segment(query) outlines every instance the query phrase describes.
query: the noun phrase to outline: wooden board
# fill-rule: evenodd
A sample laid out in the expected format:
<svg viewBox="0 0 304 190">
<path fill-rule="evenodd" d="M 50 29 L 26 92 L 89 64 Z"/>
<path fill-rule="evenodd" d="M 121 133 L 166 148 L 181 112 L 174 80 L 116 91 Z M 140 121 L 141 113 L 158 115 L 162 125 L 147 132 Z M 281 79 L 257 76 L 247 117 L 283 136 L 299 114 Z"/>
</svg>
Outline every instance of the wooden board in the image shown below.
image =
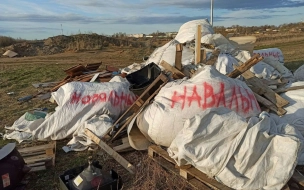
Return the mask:
<svg viewBox="0 0 304 190">
<path fill-rule="evenodd" d="M 174 67 L 170 65 L 170 64 L 163 60 L 162 60 L 160 64 L 165 70 L 171 72 L 172 74 L 173 79 L 180 79 L 185 77 L 185 75 L 180 71 Z"/>
<path fill-rule="evenodd" d="M 224 185 L 209 177 L 205 174 L 193 167 L 186 166 L 186 167 L 181 168 L 177 166 L 176 169 L 180 175 L 186 179 L 190 182 L 191 180 L 195 179 L 201 182 L 205 187 L 205 188 L 223 190 L 228 190 L 232 189 Z M 148 150 L 149 157 L 153 159 L 155 161 L 159 163 L 160 157 L 163 161 L 162 160 L 160 165 L 164 165 L 164 161 L 168 163 L 165 165 L 171 164 L 175 165 L 175 161 L 169 156 L 167 152 L 160 147 L 155 145 L 151 145 Z"/>
<path fill-rule="evenodd" d="M 263 105 L 273 111 L 280 116 L 284 115 L 284 113 L 285 115 L 287 111 L 286 110 L 282 108 L 278 108 L 271 102 L 265 98 L 264 98 L 261 96 L 255 93 L 254 93 L 256 100 Z"/>
<path fill-rule="evenodd" d="M 176 47 L 175 63 L 175 67 L 179 70 L 181 71 L 182 69 L 182 57 L 183 45 L 181 44 L 177 44 Z"/>
<path fill-rule="evenodd" d="M 253 66 L 259 62 L 263 60 L 263 56 L 262 58 L 259 54 L 255 54 L 254 56 L 249 59 L 249 60 L 237 67 L 230 73 L 227 76 L 231 78 L 235 78 L 239 76 L 241 74 L 248 70 Z"/>
<path fill-rule="evenodd" d="M 248 85 L 254 92 L 260 95 L 263 95 L 270 101 L 279 108 L 281 108 L 290 103 L 272 90 L 266 85 L 250 71 L 247 71 L 242 74 L 242 75 L 250 85 Z"/>
<path fill-rule="evenodd" d="M 115 151 L 108 145 L 104 142 L 91 131 L 89 129 L 85 129 L 85 134 L 93 141 L 97 144 L 111 156 L 120 164 L 127 170 L 132 174 L 136 173 L 135 172 L 135 167 L 120 155 Z"/>
<path fill-rule="evenodd" d="M 201 59 L 201 33 L 202 27 L 201 25 L 197 25 L 196 29 L 195 44 L 195 64 L 196 64 L 200 63 Z"/>
</svg>

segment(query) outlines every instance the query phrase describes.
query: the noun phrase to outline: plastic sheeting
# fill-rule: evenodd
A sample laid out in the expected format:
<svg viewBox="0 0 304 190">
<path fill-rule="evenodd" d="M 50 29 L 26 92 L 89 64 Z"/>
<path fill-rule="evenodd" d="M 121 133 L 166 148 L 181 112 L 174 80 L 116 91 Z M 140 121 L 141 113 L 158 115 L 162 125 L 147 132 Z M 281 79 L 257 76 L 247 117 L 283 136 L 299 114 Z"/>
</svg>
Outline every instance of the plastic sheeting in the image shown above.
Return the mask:
<svg viewBox="0 0 304 190">
<path fill-rule="evenodd" d="M 176 162 L 179 165 L 191 164 L 209 176 L 214 177 L 226 185 L 234 189 L 268 189 L 279 190 L 285 185 L 292 175 L 297 162 L 298 156 L 300 155 L 302 135 L 292 126 L 288 124 L 278 124 L 270 118 L 268 114 L 263 112 L 259 118 L 255 117 L 247 124 L 244 119 L 226 108 L 215 108 L 206 110 L 186 121 L 184 127 L 178 134 L 168 149 L 169 154 Z"/>
<path fill-rule="evenodd" d="M 257 115 L 260 113 L 260 108 L 250 88 L 244 83 L 238 80 L 229 78 L 221 74 L 211 66 L 207 66 L 198 71 L 195 76 L 188 80 L 179 80 L 169 83 L 163 87 L 155 98 L 153 103 L 146 108 L 137 118 L 137 123 L 138 127 L 143 134 L 151 139 L 154 143 L 168 147 L 177 134 L 183 127 L 185 120 L 190 118 L 208 108 L 217 107 L 226 107 L 235 111 L 243 117 L 245 118 Z"/>
</svg>

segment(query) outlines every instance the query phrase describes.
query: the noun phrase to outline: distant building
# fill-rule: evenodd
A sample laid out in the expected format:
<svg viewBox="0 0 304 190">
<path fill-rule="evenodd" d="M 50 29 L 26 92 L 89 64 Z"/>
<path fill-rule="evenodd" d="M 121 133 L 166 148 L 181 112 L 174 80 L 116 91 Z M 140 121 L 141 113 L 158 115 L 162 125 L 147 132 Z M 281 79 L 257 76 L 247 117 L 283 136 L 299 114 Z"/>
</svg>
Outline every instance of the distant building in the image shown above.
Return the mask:
<svg viewBox="0 0 304 190">
<path fill-rule="evenodd" d="M 141 38 L 145 37 L 147 35 L 140 33 L 142 34 L 128 34 L 127 37 Z"/>
<path fill-rule="evenodd" d="M 224 31 L 229 32 L 236 32 L 238 30 L 235 28 L 228 28 Z"/>
<path fill-rule="evenodd" d="M 165 33 L 167 37 L 170 37 L 174 38 L 177 34 L 177 32 L 167 32 Z"/>
</svg>

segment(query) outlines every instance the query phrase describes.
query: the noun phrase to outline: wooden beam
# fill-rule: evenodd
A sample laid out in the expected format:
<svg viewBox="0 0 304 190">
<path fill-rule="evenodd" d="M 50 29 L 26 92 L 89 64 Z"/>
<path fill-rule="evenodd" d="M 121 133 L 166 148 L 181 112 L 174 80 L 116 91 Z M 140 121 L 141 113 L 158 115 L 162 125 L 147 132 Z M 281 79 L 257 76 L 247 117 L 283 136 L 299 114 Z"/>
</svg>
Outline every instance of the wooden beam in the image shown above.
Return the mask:
<svg viewBox="0 0 304 190">
<path fill-rule="evenodd" d="M 89 129 L 85 129 L 85 134 L 93 141 L 97 144 L 111 156 L 127 170 L 132 174 L 136 173 L 135 172 L 135 167 L 124 158 L 120 155 L 104 142 L 97 136 L 91 131 Z"/>
<path fill-rule="evenodd" d="M 177 44 L 176 47 L 175 63 L 175 67 L 180 71 L 182 70 L 182 57 L 183 45 L 181 44 Z"/>
<path fill-rule="evenodd" d="M 207 65 L 214 65 L 217 60 L 220 53 L 220 51 L 221 50 L 217 49 L 213 51 L 211 57 L 204 63 Z"/>
<path fill-rule="evenodd" d="M 201 58 L 200 63 L 202 63 L 206 61 L 206 53 L 205 49 L 201 49 Z"/>
<path fill-rule="evenodd" d="M 262 58 L 259 54 L 256 54 L 240 66 L 236 67 L 235 70 L 234 69 L 231 73 L 230 72 L 227 76 L 231 78 L 235 78 L 242 74 L 243 73 L 248 70 L 253 66 L 259 62 L 263 60 L 263 56 Z"/>
<path fill-rule="evenodd" d="M 164 69 L 172 73 L 172 77 L 175 79 L 180 79 L 185 77 L 185 75 L 180 71 L 174 67 L 170 65 L 170 64 L 163 60 L 162 60 L 160 64 Z"/>
<path fill-rule="evenodd" d="M 196 64 L 200 63 L 201 57 L 201 53 L 200 55 L 201 51 L 201 25 L 197 25 L 196 29 L 195 44 L 195 64 Z"/>
<path fill-rule="evenodd" d="M 303 89 L 304 89 L 304 88 L 303 84 L 302 86 L 297 86 L 286 88 L 280 88 L 275 90 L 275 92 L 280 93 L 281 93 L 294 90 Z"/>
<path fill-rule="evenodd" d="M 265 98 L 261 96 L 256 93 L 254 93 L 256 100 L 263 105 L 276 113 L 280 116 L 284 115 L 287 111 L 282 108 L 279 108 L 277 107 L 271 102 Z"/>
<path fill-rule="evenodd" d="M 260 95 L 263 95 L 275 105 L 279 108 L 281 108 L 290 103 L 272 90 L 266 85 L 258 78 L 251 72 L 247 70 L 247 71 L 242 74 L 242 75 L 250 85 L 249 86 L 254 92 Z"/>
</svg>

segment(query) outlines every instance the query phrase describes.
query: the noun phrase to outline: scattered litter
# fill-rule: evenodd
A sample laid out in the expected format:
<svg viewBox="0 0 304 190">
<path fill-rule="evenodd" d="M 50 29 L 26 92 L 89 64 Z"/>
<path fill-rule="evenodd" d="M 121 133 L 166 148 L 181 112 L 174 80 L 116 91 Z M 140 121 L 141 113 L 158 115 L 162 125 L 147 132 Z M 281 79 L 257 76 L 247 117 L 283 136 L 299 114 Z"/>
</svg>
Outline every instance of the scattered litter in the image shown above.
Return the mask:
<svg viewBox="0 0 304 190">
<path fill-rule="evenodd" d="M 18 55 L 19 54 L 15 52 L 10 50 L 8 50 L 2 55 L 10 57 L 11 58 L 12 58 Z"/>
<path fill-rule="evenodd" d="M 9 92 L 6 94 L 10 95 L 14 95 L 16 93 L 14 92 Z"/>
</svg>

